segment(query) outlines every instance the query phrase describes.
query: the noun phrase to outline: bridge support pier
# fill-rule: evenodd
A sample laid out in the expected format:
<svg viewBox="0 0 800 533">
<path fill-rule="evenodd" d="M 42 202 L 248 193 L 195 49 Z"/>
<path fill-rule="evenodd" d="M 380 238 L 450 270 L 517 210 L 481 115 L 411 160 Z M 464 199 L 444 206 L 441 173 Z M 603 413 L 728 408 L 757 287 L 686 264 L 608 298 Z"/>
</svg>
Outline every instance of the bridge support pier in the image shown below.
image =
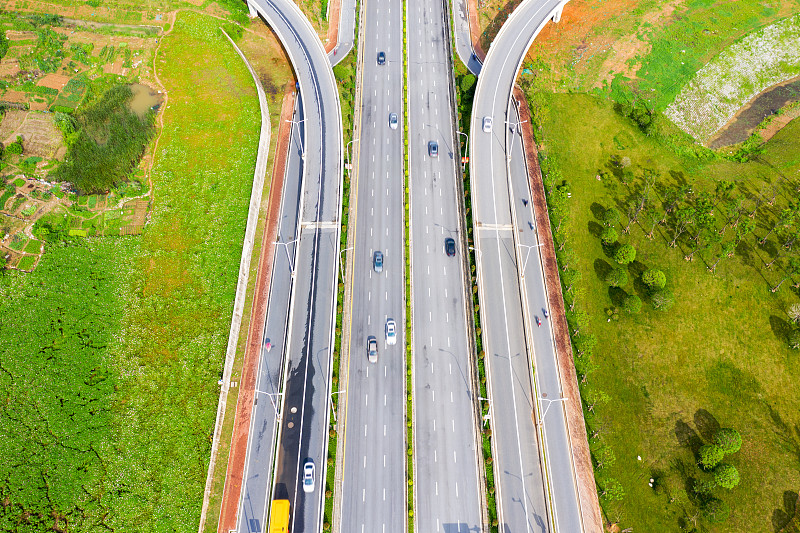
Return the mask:
<svg viewBox="0 0 800 533">
<path fill-rule="evenodd" d="M 249 13 L 250 18 L 256 18 L 258 17 L 258 13 L 256 8 L 254 4 L 253 4 L 249 2 L 246 4 L 248 5 Z"/>
</svg>

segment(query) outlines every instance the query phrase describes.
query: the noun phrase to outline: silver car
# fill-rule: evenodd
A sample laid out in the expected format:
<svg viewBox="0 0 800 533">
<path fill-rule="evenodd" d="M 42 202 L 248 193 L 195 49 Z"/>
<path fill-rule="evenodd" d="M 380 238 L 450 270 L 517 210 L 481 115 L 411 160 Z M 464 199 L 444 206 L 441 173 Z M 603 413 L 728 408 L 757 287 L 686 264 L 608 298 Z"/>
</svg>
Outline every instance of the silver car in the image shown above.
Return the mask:
<svg viewBox="0 0 800 533">
<path fill-rule="evenodd" d="M 483 120 L 483 125 L 482 127 L 484 132 L 489 133 L 491 133 L 492 129 L 492 123 L 493 125 L 492 118 L 489 116 L 485 116 Z"/>
<path fill-rule="evenodd" d="M 367 349 L 368 361 L 371 363 L 377 363 L 378 357 L 378 352 L 377 339 L 373 336 L 367 336 Z"/>
<path fill-rule="evenodd" d="M 397 340 L 396 331 L 396 323 L 394 319 L 389 318 L 386 322 L 385 330 L 386 340 L 387 345 L 395 345 Z"/>
</svg>

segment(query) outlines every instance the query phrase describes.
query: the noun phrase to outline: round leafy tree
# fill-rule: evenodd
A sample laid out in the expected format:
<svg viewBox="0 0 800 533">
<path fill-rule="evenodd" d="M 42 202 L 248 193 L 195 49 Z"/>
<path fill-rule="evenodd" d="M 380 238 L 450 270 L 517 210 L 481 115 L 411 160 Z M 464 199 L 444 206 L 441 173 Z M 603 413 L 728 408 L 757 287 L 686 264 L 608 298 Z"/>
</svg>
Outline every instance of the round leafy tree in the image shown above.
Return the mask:
<svg viewBox="0 0 800 533">
<path fill-rule="evenodd" d="M 657 290 L 661 289 L 665 286 L 666 282 L 666 278 L 665 274 L 661 271 L 656 269 L 647 269 L 642 275 L 642 280 L 649 288 Z"/>
<path fill-rule="evenodd" d="M 714 434 L 714 440 L 717 446 L 721 449 L 724 454 L 729 454 L 737 452 L 741 449 L 742 439 L 738 431 L 732 428 L 721 428 Z"/>
<path fill-rule="evenodd" d="M 609 245 L 617 242 L 618 238 L 618 234 L 617 230 L 612 227 L 607 227 L 602 230 L 600 236 L 601 240 L 604 245 Z"/>
<path fill-rule="evenodd" d="M 614 254 L 614 258 L 616 262 L 623 265 L 628 264 L 634 261 L 636 257 L 636 249 L 632 245 L 628 244 L 623 244 L 618 248 Z"/>
<path fill-rule="evenodd" d="M 699 463 L 704 469 L 709 470 L 715 467 L 723 459 L 724 453 L 722 448 L 714 444 L 704 444 L 699 451 Z"/>
<path fill-rule="evenodd" d="M 604 226 L 609 227 L 616 225 L 619 221 L 621 217 L 619 212 L 616 208 L 612 208 L 606 209 L 603 214 L 601 219 Z"/>
<path fill-rule="evenodd" d="M 606 278 L 606 282 L 610 285 L 614 287 L 620 287 L 626 285 L 628 282 L 628 277 L 626 269 L 620 267 L 616 267 L 609 272 Z"/>
<path fill-rule="evenodd" d="M 714 471 L 714 477 L 717 484 L 721 487 L 728 489 L 734 489 L 739 483 L 740 479 L 738 471 L 733 465 L 723 463 L 717 466 Z"/>
<path fill-rule="evenodd" d="M 636 295 L 628 295 L 624 300 L 623 305 L 623 309 L 630 314 L 636 314 L 640 312 L 642 305 L 642 300 Z"/>
</svg>

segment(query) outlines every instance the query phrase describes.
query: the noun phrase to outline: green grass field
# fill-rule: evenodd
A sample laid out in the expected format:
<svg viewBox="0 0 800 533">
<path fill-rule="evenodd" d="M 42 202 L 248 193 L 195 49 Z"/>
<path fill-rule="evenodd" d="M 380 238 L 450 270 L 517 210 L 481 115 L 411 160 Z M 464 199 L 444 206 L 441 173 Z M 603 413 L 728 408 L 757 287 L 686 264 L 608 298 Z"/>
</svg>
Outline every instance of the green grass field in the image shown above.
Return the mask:
<svg viewBox="0 0 800 533">
<path fill-rule="evenodd" d="M 0 490 L 7 503 L 0 507 L 0 530 L 24 532 L 62 530 L 85 531 L 168 532 L 197 530 L 218 395 L 218 384 L 227 338 L 259 132 L 258 104 L 250 75 L 229 44 L 217 31 L 218 20 L 194 13 L 180 13 L 173 33 L 164 39 L 159 56 L 159 76 L 170 96 L 152 174 L 154 202 L 151 221 L 142 237 L 101 238 L 50 247 L 32 275 L 7 274 L 0 285 L 0 315 L 14 318 L 0 329 L 2 351 L 20 356 L 3 360 L 3 368 L 15 371 L 1 373 L 3 397 L 2 433 L 12 438 L 0 451 Z M 68 398 L 67 409 L 59 405 L 59 398 Z"/>
<path fill-rule="evenodd" d="M 793 377 L 800 369 L 797 352 L 788 348 L 786 308 L 799 300 L 788 282 L 774 295 L 770 290 L 782 276 L 781 268 L 765 269 L 761 265 L 775 253 L 775 246 L 759 247 L 753 235 L 744 238 L 731 259 L 723 258 L 713 275 L 707 268 L 716 257 L 716 247 L 696 253 L 692 262 L 686 262 L 687 242 L 670 249 L 671 228 L 659 226 L 652 240 L 646 238 L 644 225 L 634 224 L 629 235 L 624 235 L 625 206 L 642 186 L 644 168 L 656 172 L 655 192 L 679 184 L 690 185 L 696 194 L 714 190 L 717 180 L 734 180 L 738 191 L 753 193 L 800 172 L 800 122 L 796 121 L 770 141 L 759 159 L 739 164 L 717 157 L 684 156 L 660 135 L 645 136 L 632 121 L 616 113 L 612 102 L 585 95 L 541 95 L 535 100 L 542 110 L 541 148 L 553 167 L 567 179 L 572 195 L 564 238 L 576 252 L 576 267 L 582 274 L 577 305 L 588 313 L 588 331 L 599 339 L 592 358 L 598 369 L 590 374 L 582 391 L 585 401 L 597 405 L 586 415 L 590 433 L 599 432 L 591 444 L 596 456 L 607 445 L 617 458 L 596 470 L 601 487 L 607 479 L 618 479 L 626 493 L 622 500 L 603 504 L 607 519 L 638 531 L 677 531 L 695 521 L 715 532 L 770 531 L 782 523 L 786 490 L 797 497 L 800 439 L 796 430 L 800 406 Z M 714 425 L 739 429 L 745 442 L 741 451 L 730 458 L 741 474 L 741 484 L 731 491 L 716 489 L 714 494 L 733 508 L 728 521 L 717 525 L 697 517 L 698 504 L 690 489 L 692 479 L 702 477 L 694 462 L 699 438 L 707 443 Z M 631 281 L 621 289 L 645 300 L 641 314 L 606 313 L 619 305 L 620 292 L 605 283 L 605 273 L 613 263 L 597 236 L 602 210 L 611 206 L 621 210 L 620 241 L 637 247 L 637 260 L 629 269 Z M 645 267 L 663 270 L 676 302 L 668 312 L 654 310 L 637 276 Z M 763 236 L 777 212 L 795 196 L 793 187 L 781 185 L 775 207 L 763 206 L 756 217 L 755 235 Z M 632 173 L 624 183 L 610 171 L 611 156 L 630 157 Z M 654 206 L 661 206 L 662 193 L 651 198 Z M 592 400 L 603 395 L 610 397 L 607 402 Z M 654 489 L 647 486 L 650 478 L 656 479 Z"/>
</svg>

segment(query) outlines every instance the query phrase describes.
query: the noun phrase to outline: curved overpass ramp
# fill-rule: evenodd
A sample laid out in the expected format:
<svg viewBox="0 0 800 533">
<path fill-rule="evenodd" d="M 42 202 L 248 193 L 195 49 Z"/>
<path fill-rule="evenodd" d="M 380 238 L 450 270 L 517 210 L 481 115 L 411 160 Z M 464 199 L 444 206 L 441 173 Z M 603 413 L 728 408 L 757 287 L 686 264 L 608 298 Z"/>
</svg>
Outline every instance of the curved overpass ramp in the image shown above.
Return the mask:
<svg viewBox="0 0 800 533">
<path fill-rule="evenodd" d="M 495 467 L 501 528 L 511 531 L 601 532 L 602 524 L 593 480 L 578 484 L 575 463 L 587 464 L 588 456 L 578 439 L 586 440 L 584 426 L 569 428 L 566 409 L 581 409 L 580 399 L 568 397 L 563 389 L 554 342 L 546 319 L 542 328 L 534 325 L 537 316 L 543 318 L 542 308 L 547 306 L 547 293 L 538 252 L 529 186 L 522 187 L 512 176 L 522 166 L 512 162 L 524 156 L 519 140 L 518 114 L 512 103 L 512 90 L 524 57 L 536 36 L 550 20 L 558 21 L 566 0 L 525 0 L 508 19 L 491 45 L 479 78 L 474 99 L 471 129 L 470 168 L 473 182 L 472 201 L 483 341 L 487 357 L 495 456 Z M 535 496 L 543 490 L 547 511 L 542 512 Z M 483 118 L 489 116 L 493 121 L 492 132 L 483 131 Z"/>
</svg>

